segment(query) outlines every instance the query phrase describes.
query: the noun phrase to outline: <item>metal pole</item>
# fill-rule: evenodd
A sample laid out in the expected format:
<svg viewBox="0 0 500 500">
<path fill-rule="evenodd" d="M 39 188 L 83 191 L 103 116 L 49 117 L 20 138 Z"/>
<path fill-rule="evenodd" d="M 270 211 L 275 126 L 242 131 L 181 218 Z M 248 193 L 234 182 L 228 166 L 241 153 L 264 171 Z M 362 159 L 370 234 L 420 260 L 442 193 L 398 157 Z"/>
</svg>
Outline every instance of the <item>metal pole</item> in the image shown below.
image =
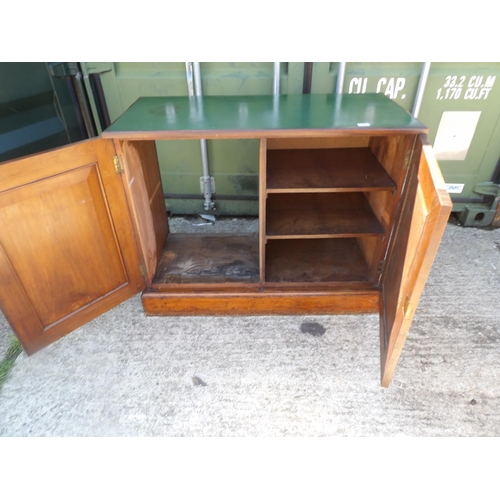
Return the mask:
<svg viewBox="0 0 500 500">
<path fill-rule="evenodd" d="M 274 68 L 273 89 L 273 95 L 279 95 L 280 93 L 280 62 L 274 62 Z"/>
<path fill-rule="evenodd" d="M 200 182 L 205 201 L 204 202 L 204 210 L 215 210 L 215 204 L 212 198 L 213 191 L 212 186 L 213 180 L 210 175 L 208 162 L 207 145 L 205 139 L 200 139 L 200 148 L 202 164 L 202 170 L 203 174 L 200 180 Z M 202 96 L 201 71 L 199 62 L 187 62 L 186 67 L 188 86 L 188 92 L 190 96 Z"/>
<path fill-rule="evenodd" d="M 303 88 L 302 90 L 303 94 L 311 94 L 312 76 L 313 66 L 313 62 L 304 62 L 304 71 L 303 84 Z"/>
<path fill-rule="evenodd" d="M 193 62 L 193 70 L 195 86 L 195 95 L 198 96 L 202 96 L 202 92 L 201 75 L 200 63 L 198 62 Z"/>
<path fill-rule="evenodd" d="M 339 64 L 337 80 L 335 93 L 338 94 L 342 94 L 343 92 L 344 81 L 345 77 L 346 63 L 344 62 L 340 62 Z"/>
<path fill-rule="evenodd" d="M 94 125 L 91 111 L 90 107 L 86 98 L 84 85 L 83 80 L 83 75 L 79 70 L 73 78 L 75 88 L 77 97 L 82 111 L 82 114 L 87 131 L 88 137 L 96 137 L 97 133 Z"/>
<path fill-rule="evenodd" d="M 186 73 L 188 89 L 188 95 L 190 96 L 194 96 L 194 91 L 193 70 L 193 63 L 191 62 L 186 62 Z"/>
<path fill-rule="evenodd" d="M 427 81 L 431 65 L 432 64 L 429 62 L 424 63 L 422 73 L 420 78 L 412 113 L 415 118 L 417 118 L 419 113 Z"/>
</svg>

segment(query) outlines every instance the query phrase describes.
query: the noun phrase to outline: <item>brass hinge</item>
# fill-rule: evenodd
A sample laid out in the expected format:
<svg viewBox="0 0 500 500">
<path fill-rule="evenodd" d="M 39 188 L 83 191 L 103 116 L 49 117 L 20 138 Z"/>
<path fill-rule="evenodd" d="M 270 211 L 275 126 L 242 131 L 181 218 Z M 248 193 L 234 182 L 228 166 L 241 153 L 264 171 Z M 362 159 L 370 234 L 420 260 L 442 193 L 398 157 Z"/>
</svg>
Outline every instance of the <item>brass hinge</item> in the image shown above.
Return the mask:
<svg viewBox="0 0 500 500">
<path fill-rule="evenodd" d="M 377 270 L 380 275 L 383 271 L 384 271 L 386 262 L 385 260 L 381 260 L 378 266 L 378 270 Z"/>
<path fill-rule="evenodd" d="M 140 264 L 139 266 L 139 270 L 142 277 L 146 277 L 146 273 L 145 268 L 143 264 Z"/>
<path fill-rule="evenodd" d="M 412 311 L 412 307 L 410 303 L 410 297 L 411 296 L 407 295 L 405 301 L 403 309 L 403 313 L 405 318 L 407 318 L 411 315 Z"/>
<path fill-rule="evenodd" d="M 120 174 L 124 173 L 124 169 L 122 160 L 121 156 L 117 155 L 113 157 L 113 161 L 116 174 Z"/>
</svg>

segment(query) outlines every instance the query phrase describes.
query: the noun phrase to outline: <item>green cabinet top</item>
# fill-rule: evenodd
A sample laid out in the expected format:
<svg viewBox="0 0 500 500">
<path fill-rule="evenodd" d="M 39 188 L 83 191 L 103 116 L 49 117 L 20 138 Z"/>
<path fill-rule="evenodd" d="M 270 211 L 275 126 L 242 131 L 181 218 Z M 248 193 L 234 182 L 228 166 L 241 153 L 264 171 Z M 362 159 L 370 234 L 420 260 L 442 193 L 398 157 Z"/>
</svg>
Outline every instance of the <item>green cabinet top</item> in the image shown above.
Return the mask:
<svg viewBox="0 0 500 500">
<path fill-rule="evenodd" d="M 427 128 L 397 104 L 382 94 L 308 94 L 304 95 L 286 95 L 175 97 L 141 97 L 101 135 L 105 138 L 115 138 L 145 140 L 162 139 L 237 138 L 320 136 L 333 136 L 359 134 L 377 135 L 392 133 L 404 133 L 427 132 Z"/>
</svg>

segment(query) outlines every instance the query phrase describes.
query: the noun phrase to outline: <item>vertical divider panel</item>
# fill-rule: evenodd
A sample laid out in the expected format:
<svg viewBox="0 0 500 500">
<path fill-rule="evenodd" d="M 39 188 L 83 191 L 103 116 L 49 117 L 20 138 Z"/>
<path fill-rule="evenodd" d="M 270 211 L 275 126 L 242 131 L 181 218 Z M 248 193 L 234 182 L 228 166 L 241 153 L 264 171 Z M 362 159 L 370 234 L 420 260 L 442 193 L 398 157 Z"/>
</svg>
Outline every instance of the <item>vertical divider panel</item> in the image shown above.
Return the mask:
<svg viewBox="0 0 500 500">
<path fill-rule="evenodd" d="M 265 263 L 266 239 L 266 208 L 267 194 L 266 190 L 267 182 L 267 169 L 266 165 L 267 153 L 267 140 L 261 137 L 260 141 L 259 164 L 259 257 L 260 279 L 260 283 L 263 284 L 265 280 Z"/>
</svg>

